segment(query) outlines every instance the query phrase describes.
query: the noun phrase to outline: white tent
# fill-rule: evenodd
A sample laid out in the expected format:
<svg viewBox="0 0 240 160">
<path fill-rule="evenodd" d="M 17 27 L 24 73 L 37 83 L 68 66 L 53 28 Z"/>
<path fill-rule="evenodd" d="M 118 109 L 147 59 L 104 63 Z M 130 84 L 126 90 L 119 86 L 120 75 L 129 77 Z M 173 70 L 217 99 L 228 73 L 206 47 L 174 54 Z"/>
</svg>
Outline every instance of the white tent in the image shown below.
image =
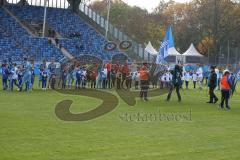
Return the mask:
<svg viewBox="0 0 240 160">
<path fill-rule="evenodd" d="M 198 57 L 203 57 L 203 55 L 199 53 L 196 49 L 192 43 L 189 48 L 183 55 L 184 56 Z"/>
<path fill-rule="evenodd" d="M 183 61 L 183 57 L 182 54 L 181 54 L 177 51 L 175 47 L 172 47 L 168 49 L 168 55 L 165 60 L 169 63 L 172 64 L 170 63 L 176 64 L 177 63 L 178 64 Z"/>
<path fill-rule="evenodd" d="M 157 49 L 154 49 L 150 41 L 149 42 L 145 49 L 146 52 L 152 55 L 156 55 L 159 53 L 155 50 Z"/>
<path fill-rule="evenodd" d="M 168 56 L 181 56 L 181 54 L 177 51 L 175 47 L 172 47 L 168 49 Z"/>
</svg>

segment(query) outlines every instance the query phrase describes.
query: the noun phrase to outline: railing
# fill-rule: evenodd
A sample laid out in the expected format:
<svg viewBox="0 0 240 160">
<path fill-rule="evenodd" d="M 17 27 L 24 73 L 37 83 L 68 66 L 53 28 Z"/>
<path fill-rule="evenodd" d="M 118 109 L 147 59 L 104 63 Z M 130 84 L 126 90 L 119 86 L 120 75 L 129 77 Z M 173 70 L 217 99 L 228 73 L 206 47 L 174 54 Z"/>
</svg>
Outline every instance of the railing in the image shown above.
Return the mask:
<svg viewBox="0 0 240 160">
<path fill-rule="evenodd" d="M 143 47 L 143 45 L 138 43 L 131 38 L 116 27 L 110 23 L 109 24 L 109 28 L 108 33 L 116 39 L 120 41 L 131 41 L 132 43 L 131 51 L 135 54 L 140 57 L 144 60 L 151 62 L 154 58 L 151 54 L 147 53 Z M 80 3 L 79 10 L 83 13 L 89 18 L 99 25 L 104 31 L 106 31 L 107 25 L 107 20 L 99 14 L 98 13 L 94 11 L 85 4 L 84 3 Z"/>
</svg>

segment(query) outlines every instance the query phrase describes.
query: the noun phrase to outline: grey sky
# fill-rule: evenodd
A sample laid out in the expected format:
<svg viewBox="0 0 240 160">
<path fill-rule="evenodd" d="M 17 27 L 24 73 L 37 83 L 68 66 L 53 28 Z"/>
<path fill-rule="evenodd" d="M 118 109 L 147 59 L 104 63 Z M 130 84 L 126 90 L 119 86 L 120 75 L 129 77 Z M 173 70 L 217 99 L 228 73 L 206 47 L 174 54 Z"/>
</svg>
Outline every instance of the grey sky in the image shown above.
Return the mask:
<svg viewBox="0 0 240 160">
<path fill-rule="evenodd" d="M 132 6 L 138 6 L 142 8 L 146 9 L 151 12 L 153 9 L 154 8 L 159 4 L 160 0 L 121 0 L 128 4 Z M 177 2 L 181 2 L 183 3 L 191 1 L 189 0 L 174 0 Z"/>
<path fill-rule="evenodd" d="M 144 9 L 146 9 L 150 12 L 159 4 L 160 0 L 121 0 L 123 1 L 131 6 L 136 6 L 140 7 Z M 49 0 L 49 6 L 59 7 L 64 8 L 64 7 L 68 7 L 69 3 L 68 5 L 67 0 Z M 44 0 L 34 0 L 33 3 L 33 5 L 39 5 L 43 6 L 44 4 Z M 174 0 L 177 2 L 181 2 L 183 3 L 191 1 L 192 0 Z M 6 0 L 9 2 L 13 2 L 15 3 L 21 1 L 19 0 Z M 86 1 L 84 2 L 100 1 L 98 0 L 83 0 L 83 2 Z M 27 0 L 30 4 L 31 4 L 31 0 Z"/>
</svg>

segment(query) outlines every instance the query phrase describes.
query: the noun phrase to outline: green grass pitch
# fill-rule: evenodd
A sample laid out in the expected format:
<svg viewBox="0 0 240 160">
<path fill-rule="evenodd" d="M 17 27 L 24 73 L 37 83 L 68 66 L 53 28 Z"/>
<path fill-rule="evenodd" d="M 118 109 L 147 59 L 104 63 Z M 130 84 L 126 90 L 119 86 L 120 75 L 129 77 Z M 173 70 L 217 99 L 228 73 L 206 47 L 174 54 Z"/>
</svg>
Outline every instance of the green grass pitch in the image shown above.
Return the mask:
<svg viewBox="0 0 240 160">
<path fill-rule="evenodd" d="M 145 102 L 138 99 L 135 107 L 130 107 L 124 102 L 121 99 L 116 109 L 105 115 L 87 122 L 68 122 L 58 119 L 55 114 L 55 105 L 62 100 L 67 99 L 73 100 L 74 102 L 71 108 L 71 112 L 85 112 L 97 106 L 101 101 L 87 97 L 66 95 L 51 91 L 44 92 L 40 90 L 36 90 L 28 93 L 19 93 L 15 91 L 11 93 L 7 91 L 0 91 L 0 160 L 240 160 L 240 149 L 240 94 L 236 93 L 230 102 L 232 110 L 228 111 L 219 109 L 217 105 L 211 105 L 204 103 L 209 100 L 206 90 L 191 89 L 182 91 L 183 102 L 178 103 L 174 92 L 172 102 L 165 102 L 166 95 L 152 98 L 151 97 L 149 102 Z M 156 113 L 160 110 L 163 113 L 173 113 L 178 114 L 187 113 L 191 110 L 191 120 L 181 121 L 168 120 L 144 121 L 127 121 L 119 118 L 126 113 Z M 218 90 L 218 97 L 220 97 Z"/>
</svg>

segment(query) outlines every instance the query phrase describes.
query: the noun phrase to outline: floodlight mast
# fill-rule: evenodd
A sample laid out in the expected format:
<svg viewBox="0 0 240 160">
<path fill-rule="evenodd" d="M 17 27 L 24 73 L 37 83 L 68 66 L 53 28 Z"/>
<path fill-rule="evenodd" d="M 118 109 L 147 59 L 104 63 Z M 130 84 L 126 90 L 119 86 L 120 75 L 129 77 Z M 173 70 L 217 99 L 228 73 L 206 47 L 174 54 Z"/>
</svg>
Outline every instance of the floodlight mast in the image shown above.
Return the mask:
<svg viewBox="0 0 240 160">
<path fill-rule="evenodd" d="M 109 23 L 110 12 L 111 6 L 111 0 L 108 0 L 108 7 L 107 20 L 106 30 L 105 35 L 106 39 L 109 39 L 106 37 L 108 37 Z"/>
<path fill-rule="evenodd" d="M 49 0 L 44 0 L 44 13 L 43 26 L 42 36 L 44 39 L 45 35 L 46 21 L 47 13 L 47 1 L 49 4 Z"/>
</svg>

